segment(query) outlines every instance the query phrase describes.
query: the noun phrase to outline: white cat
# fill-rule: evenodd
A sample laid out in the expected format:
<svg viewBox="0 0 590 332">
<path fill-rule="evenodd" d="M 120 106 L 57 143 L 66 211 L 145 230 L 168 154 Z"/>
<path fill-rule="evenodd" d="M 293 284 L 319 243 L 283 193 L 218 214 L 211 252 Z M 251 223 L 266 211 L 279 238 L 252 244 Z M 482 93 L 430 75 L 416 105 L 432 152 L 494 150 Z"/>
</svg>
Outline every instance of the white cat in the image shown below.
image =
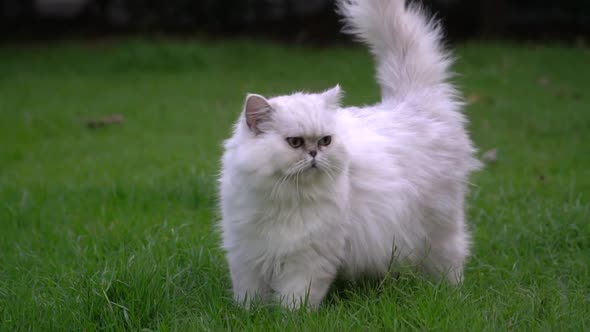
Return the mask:
<svg viewBox="0 0 590 332">
<path fill-rule="evenodd" d="M 461 113 L 456 91 L 448 81 L 450 60 L 441 45 L 441 31 L 438 25 L 424 16 L 418 7 L 408 5 L 402 0 L 357 0 L 339 2 L 339 11 L 346 18 L 347 30 L 368 44 L 376 58 L 378 79 L 382 92 L 382 101 L 377 105 L 361 108 L 342 108 L 339 104 L 341 92 L 339 87 L 317 94 L 298 93 L 267 99 L 259 95 L 248 95 L 232 136 L 225 144 L 220 181 L 223 243 L 230 269 L 235 300 L 248 305 L 253 298 L 274 299 L 291 308 L 299 307 L 304 301 L 315 308 L 320 304 L 336 275 L 352 279 L 365 275 L 385 276 L 393 260 L 412 265 L 419 271 L 436 278 L 445 278 L 454 285 L 462 281 L 464 263 L 469 251 L 469 238 L 464 219 L 464 202 L 470 173 L 481 165 L 474 157 L 474 149 L 465 129 L 466 120 Z"/>
</svg>

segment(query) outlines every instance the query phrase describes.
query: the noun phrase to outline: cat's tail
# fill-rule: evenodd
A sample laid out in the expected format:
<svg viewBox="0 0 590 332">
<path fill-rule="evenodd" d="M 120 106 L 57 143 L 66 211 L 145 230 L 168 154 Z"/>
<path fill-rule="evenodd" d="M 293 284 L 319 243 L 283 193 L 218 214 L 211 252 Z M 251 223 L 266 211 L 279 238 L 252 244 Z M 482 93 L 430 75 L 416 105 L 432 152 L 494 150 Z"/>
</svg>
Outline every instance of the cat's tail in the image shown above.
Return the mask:
<svg viewBox="0 0 590 332">
<path fill-rule="evenodd" d="M 405 0 L 338 0 L 338 11 L 344 18 L 345 25 L 344 32 L 354 35 L 369 46 L 376 59 L 377 71 L 377 78 L 382 90 L 383 100 L 392 97 L 400 97 L 434 87 L 440 87 L 451 88 L 446 82 L 449 77 L 449 67 L 452 61 L 441 42 L 442 32 L 438 22 L 426 16 L 418 5 L 414 4 L 406 5 Z"/>
</svg>

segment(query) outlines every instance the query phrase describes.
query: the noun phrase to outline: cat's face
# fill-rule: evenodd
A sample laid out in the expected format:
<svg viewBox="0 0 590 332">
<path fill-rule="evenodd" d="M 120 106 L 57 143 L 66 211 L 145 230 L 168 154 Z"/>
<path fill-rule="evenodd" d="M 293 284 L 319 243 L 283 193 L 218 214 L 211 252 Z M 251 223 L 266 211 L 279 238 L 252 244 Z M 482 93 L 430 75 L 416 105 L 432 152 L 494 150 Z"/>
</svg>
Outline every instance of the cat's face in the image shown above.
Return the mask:
<svg viewBox="0 0 590 332">
<path fill-rule="evenodd" d="M 299 93 L 292 95 L 273 98 L 269 100 L 257 95 L 250 95 L 247 99 L 244 112 L 244 116 L 250 136 L 247 149 L 251 154 L 248 158 L 258 159 L 248 161 L 258 164 L 263 173 L 269 176 L 286 180 L 292 179 L 299 184 L 322 179 L 332 180 L 341 173 L 348 158 L 344 138 L 338 116 L 340 89 L 337 87 L 320 94 L 305 94 Z"/>
</svg>

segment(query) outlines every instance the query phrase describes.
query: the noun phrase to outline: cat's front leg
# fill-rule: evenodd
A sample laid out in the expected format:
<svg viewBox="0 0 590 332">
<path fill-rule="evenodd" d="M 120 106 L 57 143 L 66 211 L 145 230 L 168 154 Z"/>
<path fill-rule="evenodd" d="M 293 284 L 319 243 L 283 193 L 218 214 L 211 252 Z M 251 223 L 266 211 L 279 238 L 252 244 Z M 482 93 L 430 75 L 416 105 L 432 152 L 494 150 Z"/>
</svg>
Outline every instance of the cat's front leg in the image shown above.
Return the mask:
<svg viewBox="0 0 590 332">
<path fill-rule="evenodd" d="M 248 264 L 247 262 L 241 261 L 236 257 L 229 257 L 230 271 L 233 287 L 233 296 L 236 303 L 247 308 L 251 307 L 252 302 L 258 299 L 265 300 L 269 298 L 271 294 L 271 290 L 269 286 L 260 275 L 258 271 L 253 264 Z"/>
<path fill-rule="evenodd" d="M 275 293 L 276 300 L 284 306 L 291 309 L 297 309 L 306 303 L 310 308 L 317 309 L 320 305 L 336 275 L 337 269 L 335 266 L 331 266 L 327 261 L 320 262 L 321 259 L 308 261 L 304 261 L 310 257 L 303 257 L 290 260 L 284 263 L 282 272 L 273 279 L 271 286 Z"/>
</svg>

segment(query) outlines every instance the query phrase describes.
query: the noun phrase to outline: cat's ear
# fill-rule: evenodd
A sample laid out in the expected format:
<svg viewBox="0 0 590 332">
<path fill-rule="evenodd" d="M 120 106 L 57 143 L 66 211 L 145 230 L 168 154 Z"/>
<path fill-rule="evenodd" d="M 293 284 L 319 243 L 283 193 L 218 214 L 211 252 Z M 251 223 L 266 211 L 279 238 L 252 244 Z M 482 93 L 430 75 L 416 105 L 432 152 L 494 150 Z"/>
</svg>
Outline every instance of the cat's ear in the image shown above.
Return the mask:
<svg viewBox="0 0 590 332">
<path fill-rule="evenodd" d="M 327 105 L 331 108 L 339 108 L 342 97 L 342 91 L 339 85 L 336 85 L 336 86 L 330 89 L 323 92 L 322 96 L 326 102 Z"/>
<path fill-rule="evenodd" d="M 248 127 L 253 133 L 257 135 L 263 132 L 260 126 L 262 123 L 266 122 L 270 119 L 270 115 L 272 111 L 272 108 L 268 102 L 263 96 L 255 94 L 248 94 L 245 102 L 244 109 L 245 119 Z"/>
</svg>

